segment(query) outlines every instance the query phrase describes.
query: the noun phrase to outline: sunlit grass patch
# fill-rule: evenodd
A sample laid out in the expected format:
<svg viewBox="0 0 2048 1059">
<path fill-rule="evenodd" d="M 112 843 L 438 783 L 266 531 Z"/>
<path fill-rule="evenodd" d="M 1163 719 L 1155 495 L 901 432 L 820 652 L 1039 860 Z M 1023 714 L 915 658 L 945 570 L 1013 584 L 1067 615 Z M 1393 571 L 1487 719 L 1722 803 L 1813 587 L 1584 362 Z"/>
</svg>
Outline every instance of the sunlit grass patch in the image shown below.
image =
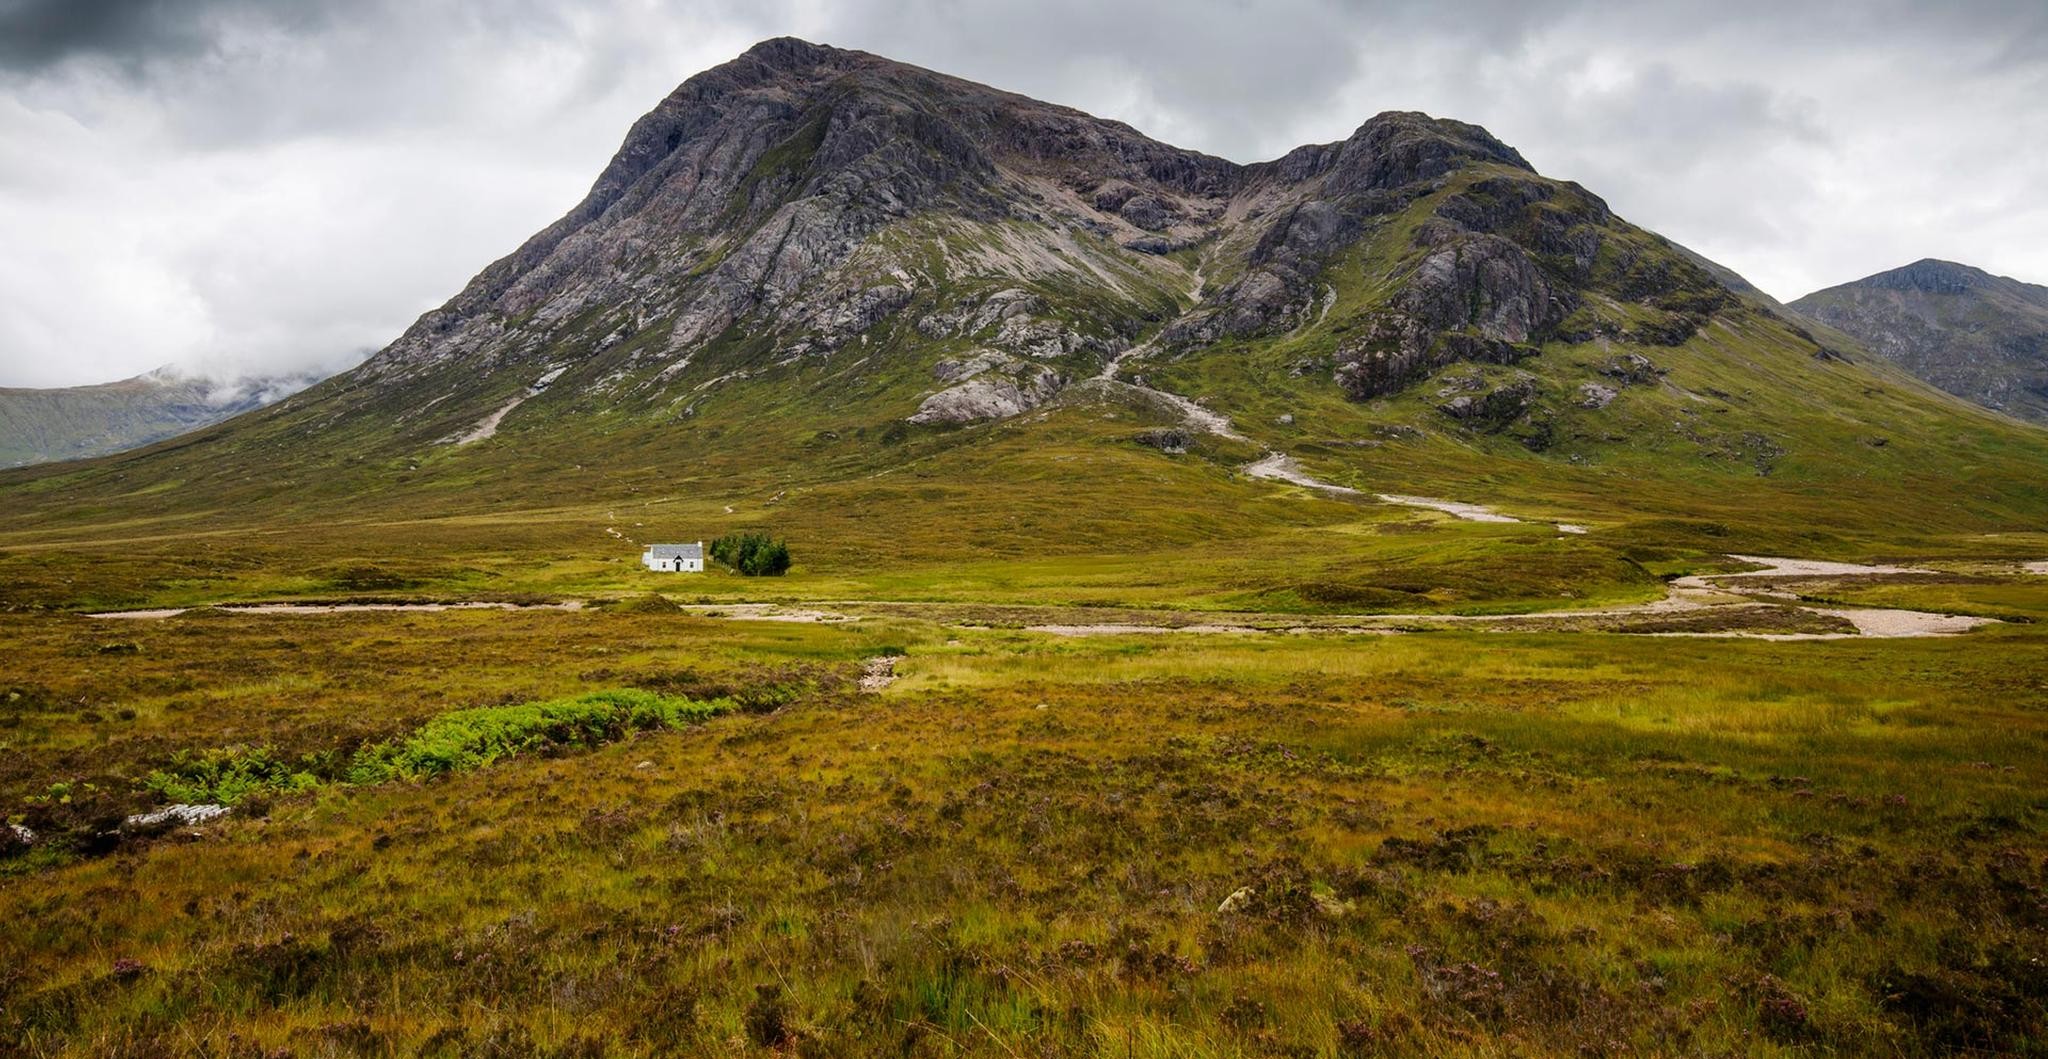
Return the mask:
<svg viewBox="0 0 2048 1059">
<path fill-rule="evenodd" d="M 356 755 L 347 772 L 350 782 L 368 783 L 429 777 L 453 771 L 484 767 L 504 757 L 546 750 L 593 746 L 618 740 L 633 732 L 683 727 L 738 708 L 732 699 L 701 701 L 634 690 L 593 692 L 567 699 L 456 711 L 438 718 L 401 740 L 366 747 Z"/>
</svg>

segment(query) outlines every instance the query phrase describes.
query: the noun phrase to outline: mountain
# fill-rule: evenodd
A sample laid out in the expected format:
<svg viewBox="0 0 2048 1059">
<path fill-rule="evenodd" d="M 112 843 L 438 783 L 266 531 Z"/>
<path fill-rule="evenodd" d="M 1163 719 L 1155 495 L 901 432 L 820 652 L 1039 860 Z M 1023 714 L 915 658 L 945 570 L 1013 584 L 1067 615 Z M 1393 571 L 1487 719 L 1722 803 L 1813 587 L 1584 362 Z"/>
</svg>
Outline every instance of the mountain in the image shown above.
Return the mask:
<svg viewBox="0 0 2048 1059">
<path fill-rule="evenodd" d="M 1545 552 L 1629 572 L 1676 542 L 1727 548 L 1729 540 L 1835 542 L 1981 531 L 2048 514 L 2037 480 L 2048 440 L 1929 387 L 1835 334 L 1820 335 L 1726 270 L 1620 218 L 1588 188 L 1540 175 L 1522 154 L 1478 126 L 1406 111 L 1373 116 L 1346 139 L 1246 165 L 1159 143 L 1123 124 L 859 52 L 780 38 L 689 79 L 633 126 L 584 199 L 353 371 L 165 447 L 102 461 L 54 479 L 0 473 L 16 533 L 74 533 L 110 514 L 160 520 L 180 533 L 238 533 L 259 510 L 265 527 L 318 526 L 292 546 L 384 556 L 383 527 L 435 525 L 446 553 L 408 537 L 422 577 L 476 577 L 478 551 L 545 554 L 565 566 L 606 561 L 635 518 L 660 518 L 685 540 L 767 523 L 803 536 L 805 569 L 854 573 L 912 564 L 1248 545 L 1359 517 L 1354 494 L 1425 494 L 1614 527 L 1614 535 Z M 1358 492 L 1309 492 L 1259 477 L 1276 465 Z M 129 499 L 157 481 L 180 487 Z"/>
<path fill-rule="evenodd" d="M 1794 310 L 1852 336 L 1875 352 L 1946 391 L 2018 417 L 2048 424 L 2048 288 L 1986 273 L 1971 266 L 1925 258 L 1912 264 L 1807 295 L 1790 304 Z"/>
<path fill-rule="evenodd" d="M 1675 249 L 1622 223 L 1584 189 L 1541 179 L 1517 153 L 1476 127 L 1410 113 L 1381 114 L 1343 143 L 1301 148 L 1274 162 L 1246 167 L 1153 142 L 1125 126 L 862 54 L 778 39 L 689 82 L 636 125 L 585 201 L 417 324 L 353 379 L 358 402 L 405 390 L 443 403 L 405 424 L 413 440 L 482 440 L 540 392 L 614 396 L 658 408 L 762 371 L 832 357 L 857 340 L 959 353 L 932 368 L 944 386 L 904 419 L 922 424 L 976 421 L 1024 411 L 1101 372 L 1149 331 L 1168 355 L 1325 328 L 1335 340 L 1313 370 L 1354 400 L 1383 396 L 1454 362 L 1510 365 L 1552 339 L 1679 345 L 1737 297 Z M 1374 240 L 1392 271 L 1383 295 L 1330 319 L 1344 292 L 1325 271 Z"/>
<path fill-rule="evenodd" d="M 319 376 L 280 377 L 226 382 L 185 375 L 169 367 L 112 383 L 60 388 L 0 388 L 0 468 L 97 456 L 137 448 L 268 405 L 319 380 Z"/>
</svg>

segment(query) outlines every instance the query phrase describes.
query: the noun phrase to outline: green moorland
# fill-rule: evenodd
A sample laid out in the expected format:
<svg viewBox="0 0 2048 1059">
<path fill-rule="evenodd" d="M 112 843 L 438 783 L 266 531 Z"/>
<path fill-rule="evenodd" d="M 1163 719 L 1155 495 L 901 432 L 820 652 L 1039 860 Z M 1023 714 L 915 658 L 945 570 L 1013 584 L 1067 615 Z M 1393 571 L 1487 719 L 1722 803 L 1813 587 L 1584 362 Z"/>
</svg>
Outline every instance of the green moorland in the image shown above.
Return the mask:
<svg viewBox="0 0 2048 1059">
<path fill-rule="evenodd" d="M 506 439 L 431 454 L 415 480 L 371 480 L 354 503 L 252 477 L 252 495 L 214 497 L 176 477 L 175 452 L 117 458 L 0 482 L 19 513 L 0 524 L 0 607 L 81 610 L 302 597 L 537 599 L 632 594 L 662 583 L 637 569 L 639 544 L 766 528 L 796 544 L 796 567 L 774 581 L 709 578 L 691 587 L 714 599 L 875 599 L 1266 611 L 1506 611 L 1656 599 L 1656 575 L 1711 565 L 1725 551 L 1863 560 L 2030 561 L 2048 553 L 2048 535 L 2021 530 L 2048 501 L 2028 468 L 2048 459 L 2048 439 L 2008 426 L 1896 445 L 1900 459 L 1873 472 L 1867 447 L 1849 462 L 1818 448 L 1794 450 L 1769 477 L 1715 460 L 1673 459 L 1653 472 L 1613 445 L 1589 463 L 1533 457 L 1514 442 L 1431 433 L 1360 450 L 1276 438 L 1318 476 L 1360 488 L 1487 501 L 1527 522 L 1487 525 L 1243 475 L 1263 446 L 1197 437 L 1190 452 L 1172 456 L 1132 440 L 1162 425 L 1145 407 L 1078 401 L 1021 421 L 925 434 L 894 443 L 856 436 L 858 427 L 783 460 L 756 451 L 757 439 L 667 480 L 639 465 L 648 448 L 680 444 L 652 427 L 586 436 L 587 420 L 561 419 L 556 436 Z M 581 445 L 618 447 L 583 470 L 561 466 L 548 452 Z M 1337 406 L 1361 435 L 1390 414 L 1367 406 Z M 100 497 L 124 476 L 168 472 L 169 482 Z M 1548 519 L 1588 526 L 1584 536 L 1558 534 Z M 759 474 L 741 469 L 751 453 L 769 462 Z"/>
<path fill-rule="evenodd" d="M 2044 1043 L 2048 638 L 2012 623 L 1955 639 L 1778 643 L 1584 634 L 1058 638 L 897 618 L 828 625 L 710 620 L 643 598 L 600 610 L 259 616 L 200 611 L 166 621 L 117 623 L 60 615 L 1 615 L 0 790 L 12 817 L 54 836 L 0 868 L 0 1050 L 23 1055 L 969 1055 L 2038 1054 Z M 188 834 L 94 837 L 93 823 L 154 803 L 169 779 L 218 782 L 206 761 L 283 763 L 243 769 L 237 813 Z M 894 656 L 898 681 L 877 694 L 854 688 L 863 660 Z"/>
</svg>

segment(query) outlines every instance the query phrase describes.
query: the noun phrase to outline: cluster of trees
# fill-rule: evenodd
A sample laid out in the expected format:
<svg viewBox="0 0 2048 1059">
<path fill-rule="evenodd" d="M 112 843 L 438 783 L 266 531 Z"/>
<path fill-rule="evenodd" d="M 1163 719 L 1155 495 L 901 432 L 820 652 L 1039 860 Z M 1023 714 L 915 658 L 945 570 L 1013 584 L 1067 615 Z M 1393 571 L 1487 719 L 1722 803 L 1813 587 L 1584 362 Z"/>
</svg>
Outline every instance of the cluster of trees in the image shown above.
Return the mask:
<svg viewBox="0 0 2048 1059">
<path fill-rule="evenodd" d="M 784 541 L 772 539 L 764 532 L 748 531 L 719 537 L 709 544 L 710 557 L 745 576 L 781 576 L 789 569 L 792 559 Z"/>
</svg>

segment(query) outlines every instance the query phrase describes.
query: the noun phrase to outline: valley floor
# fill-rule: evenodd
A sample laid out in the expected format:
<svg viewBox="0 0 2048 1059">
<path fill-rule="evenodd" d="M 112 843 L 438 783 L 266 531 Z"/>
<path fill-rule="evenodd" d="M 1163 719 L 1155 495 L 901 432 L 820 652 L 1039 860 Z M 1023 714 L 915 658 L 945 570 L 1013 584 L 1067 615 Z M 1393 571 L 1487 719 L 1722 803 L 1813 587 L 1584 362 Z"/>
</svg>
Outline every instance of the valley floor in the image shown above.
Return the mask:
<svg viewBox="0 0 2048 1059">
<path fill-rule="evenodd" d="M 1512 614 L 1396 613 L 1304 616 L 1258 612 L 1203 615 L 1186 611 L 1119 611 L 1115 620 L 1080 620 L 1088 611 L 1042 606 L 975 606 L 879 600 L 826 600 L 812 606 L 783 606 L 770 603 L 675 604 L 705 618 L 812 623 L 851 622 L 863 614 L 888 614 L 972 627 L 1020 627 L 1029 631 L 1064 636 L 1129 635 L 1147 633 L 1245 634 L 1264 632 L 1297 634 L 1346 632 L 1392 634 L 1462 626 L 1504 630 L 1607 631 L 1654 635 L 1795 640 L 1958 635 L 2000 620 L 1992 617 L 1897 608 L 1812 606 L 1794 588 L 1823 584 L 1868 586 L 1903 576 L 1940 574 L 1926 569 L 1737 555 L 1750 570 L 1673 577 L 1663 598 L 1645 603 Z M 216 603 L 199 606 L 89 612 L 89 618 L 117 621 L 165 619 L 205 608 L 242 615 L 309 615 L 343 613 L 414 613 L 462 610 L 582 609 L 592 601 L 529 602 L 467 601 L 384 602 L 341 600 L 325 602 Z M 2037 573 L 2029 563 L 2020 572 Z"/>
<path fill-rule="evenodd" d="M 1957 636 L 1783 642 L 1616 634 L 1558 619 L 1413 624 L 1410 636 L 1348 636 L 1296 614 L 1249 619 L 1302 634 L 1147 635 L 1154 626 L 1215 621 L 1199 612 L 1094 615 L 1136 631 L 1080 637 L 1030 630 L 1045 609 L 995 605 L 690 604 L 637 594 L 598 606 L 241 612 L 206 608 L 133 622 L 57 613 L 0 614 L 0 804 L 34 840 L 0 859 L 0 1049 L 22 1055 L 978 1055 L 2029 1054 L 2048 1041 L 2048 851 L 2040 792 L 2048 782 L 2048 580 L 2006 565 L 1879 573 L 1827 564 L 1680 580 L 1672 598 L 1717 611 L 1733 587 L 1790 594 L 1797 607 L 1981 614 L 2006 619 Z M 120 821 L 171 800 L 235 804 L 197 828 Z M 844 621 L 772 621 L 809 608 Z"/>
</svg>

